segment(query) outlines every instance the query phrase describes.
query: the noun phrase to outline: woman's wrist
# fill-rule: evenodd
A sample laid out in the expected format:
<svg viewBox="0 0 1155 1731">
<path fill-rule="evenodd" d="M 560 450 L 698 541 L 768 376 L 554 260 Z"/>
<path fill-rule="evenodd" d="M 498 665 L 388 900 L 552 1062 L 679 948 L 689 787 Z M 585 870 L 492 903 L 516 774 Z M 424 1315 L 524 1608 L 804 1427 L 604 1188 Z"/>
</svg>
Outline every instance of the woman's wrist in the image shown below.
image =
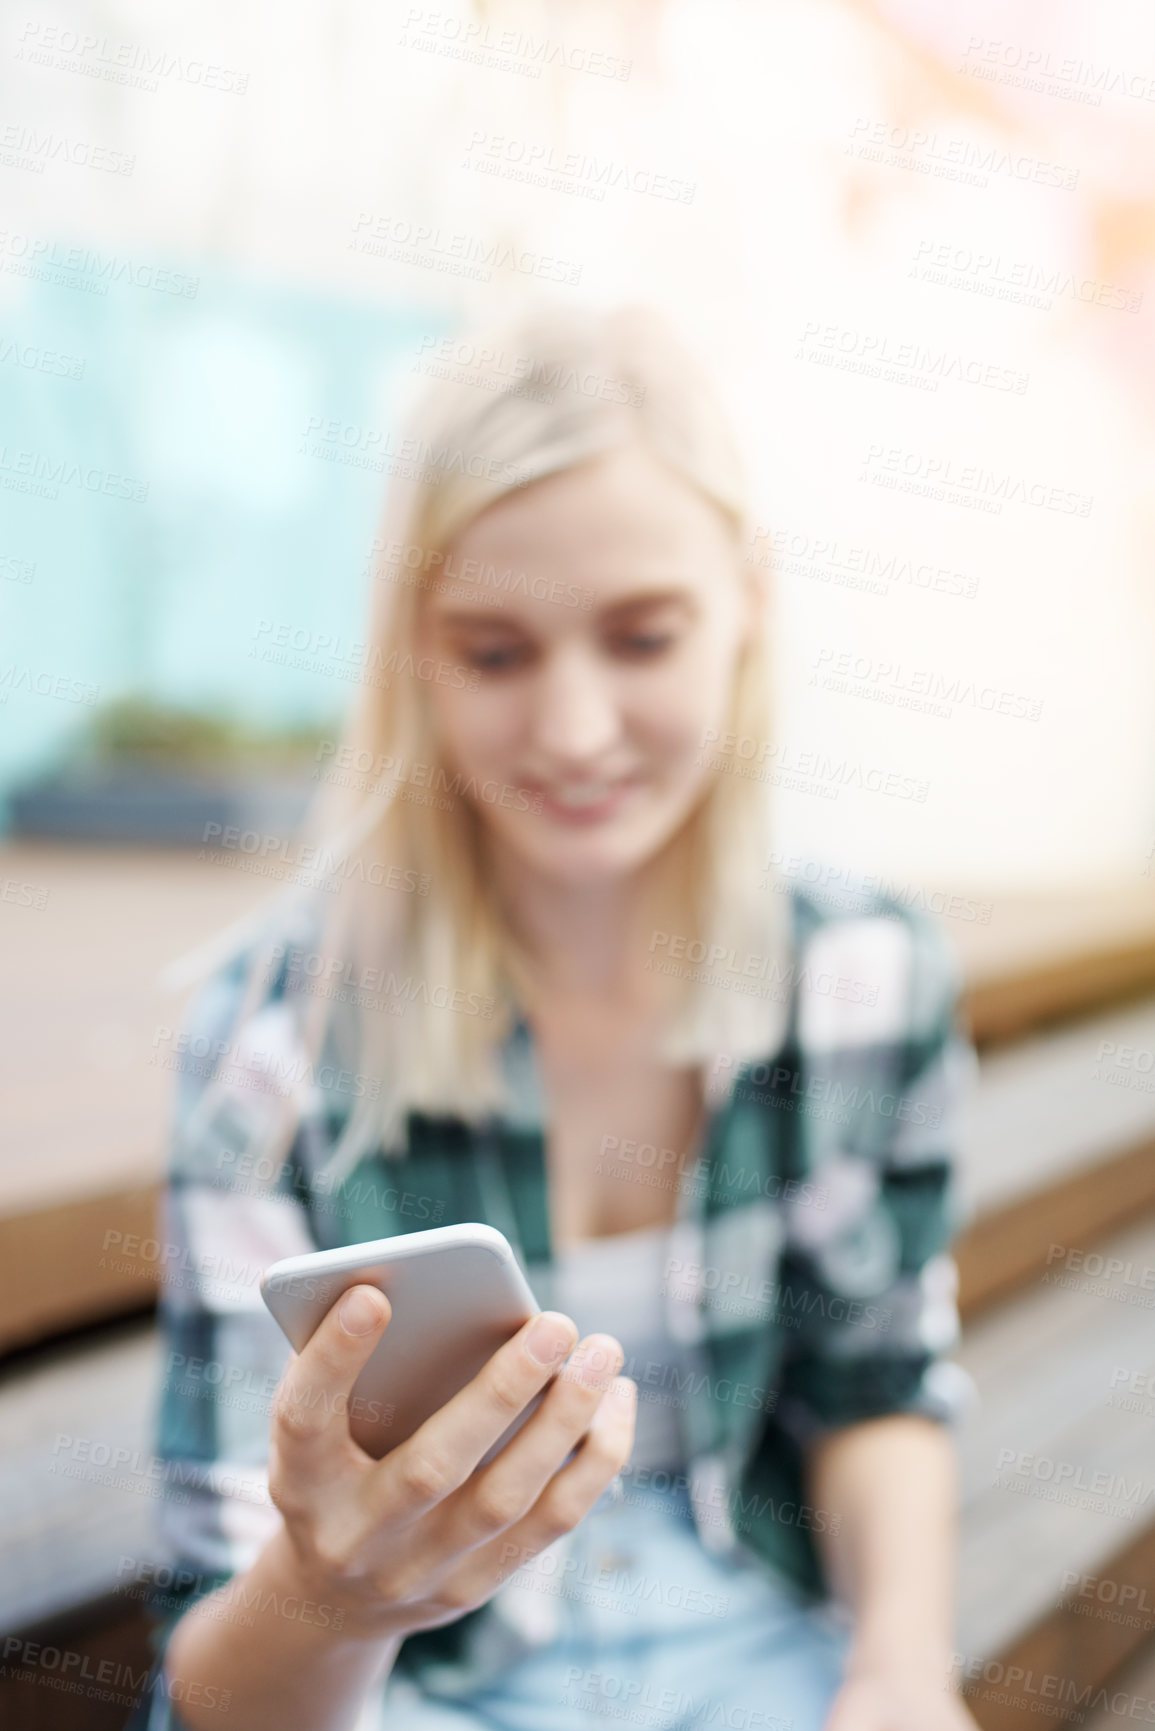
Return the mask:
<svg viewBox="0 0 1155 1731">
<path fill-rule="evenodd" d="M 884 1678 L 935 1685 L 945 1688 L 951 1687 L 953 1649 L 948 1637 L 939 1630 L 929 1631 L 911 1620 L 894 1627 L 865 1627 L 855 1630 L 847 1660 L 846 1673 L 848 1677 Z"/>
<path fill-rule="evenodd" d="M 254 1731 L 283 1725 L 286 1688 L 299 1714 L 292 1722 L 312 1725 L 327 1731 L 350 1731 L 367 1691 L 382 1683 L 393 1667 L 404 1634 L 374 1629 L 352 1616 L 338 1594 L 303 1567 L 283 1529 L 264 1546 L 250 1568 L 192 1607 L 176 1626 L 169 1643 L 165 1666 L 170 1694 L 184 1703 L 184 1716 L 193 1731 L 216 1724 L 211 1697 L 228 1700 L 234 1716 Z"/>
<path fill-rule="evenodd" d="M 361 1594 L 336 1587 L 333 1582 L 312 1571 L 297 1551 L 283 1526 L 262 1552 L 253 1570 L 262 1576 L 258 1591 L 268 1592 L 270 1580 L 274 1580 L 283 1615 L 293 1615 L 295 1606 L 310 1625 L 328 1633 L 338 1645 L 343 1642 L 393 1648 L 393 1654 L 412 1631 L 380 1605 L 370 1605 Z"/>
<path fill-rule="evenodd" d="M 884 1593 L 876 1591 L 861 1604 L 855 1618 L 847 1665 L 848 1675 L 916 1679 L 947 1686 L 953 1661 L 950 1608 L 946 1594 L 928 1589 L 916 1596 L 903 1583 Z"/>
</svg>

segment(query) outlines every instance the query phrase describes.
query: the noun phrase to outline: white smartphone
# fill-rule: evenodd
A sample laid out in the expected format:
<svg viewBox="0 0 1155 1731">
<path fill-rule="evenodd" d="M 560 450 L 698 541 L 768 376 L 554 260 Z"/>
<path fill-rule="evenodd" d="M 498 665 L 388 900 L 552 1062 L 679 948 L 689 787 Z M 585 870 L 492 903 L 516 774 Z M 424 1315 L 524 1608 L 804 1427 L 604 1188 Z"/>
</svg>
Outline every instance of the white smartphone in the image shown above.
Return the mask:
<svg viewBox="0 0 1155 1731">
<path fill-rule="evenodd" d="M 363 1283 L 378 1287 L 390 1300 L 393 1315 L 383 1337 L 357 1379 L 348 1403 L 351 1435 L 366 1452 L 378 1459 L 402 1442 L 478 1373 L 486 1361 L 540 1308 L 504 1234 L 484 1224 L 468 1222 L 283 1259 L 269 1266 L 259 1283 L 263 1299 L 294 1349 L 300 1352 L 333 1304 L 352 1286 Z M 522 1425 L 542 1398 L 538 1395 L 483 1458 L 488 1462 Z"/>
</svg>

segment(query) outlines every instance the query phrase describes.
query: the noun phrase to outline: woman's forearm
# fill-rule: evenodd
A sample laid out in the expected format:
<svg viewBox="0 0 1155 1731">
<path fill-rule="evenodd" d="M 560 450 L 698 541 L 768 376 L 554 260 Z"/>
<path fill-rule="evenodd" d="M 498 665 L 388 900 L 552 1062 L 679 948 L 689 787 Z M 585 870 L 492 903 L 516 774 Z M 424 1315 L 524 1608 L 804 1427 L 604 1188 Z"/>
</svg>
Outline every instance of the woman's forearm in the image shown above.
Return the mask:
<svg viewBox="0 0 1155 1731">
<path fill-rule="evenodd" d="M 957 1478 L 952 1438 L 939 1424 L 916 1415 L 895 1415 L 855 1425 L 833 1433 L 816 1447 L 811 1458 L 811 1494 L 816 1505 L 838 1518 L 823 1533 L 827 1565 L 834 1592 L 849 1604 L 855 1617 L 850 1671 L 918 1672 L 945 1682 L 953 1643 Z"/>
<path fill-rule="evenodd" d="M 258 1556 L 252 1568 L 191 1608 L 171 1635 L 165 1669 L 165 1685 L 189 1731 L 218 1731 L 229 1726 L 243 1726 L 246 1731 L 345 1731 L 354 1724 L 368 1690 L 388 1677 L 400 1645 L 400 1638 L 364 1639 L 346 1629 L 340 1608 L 328 1604 L 297 1577 L 290 1547 L 283 1534 L 278 1534 Z"/>
</svg>

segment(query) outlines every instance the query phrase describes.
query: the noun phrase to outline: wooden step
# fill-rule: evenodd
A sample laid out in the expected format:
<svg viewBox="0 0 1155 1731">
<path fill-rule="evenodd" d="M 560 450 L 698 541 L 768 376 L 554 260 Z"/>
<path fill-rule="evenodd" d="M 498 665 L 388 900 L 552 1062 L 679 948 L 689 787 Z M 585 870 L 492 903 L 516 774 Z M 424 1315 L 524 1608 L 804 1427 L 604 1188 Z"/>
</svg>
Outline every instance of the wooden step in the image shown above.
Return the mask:
<svg viewBox="0 0 1155 1731">
<path fill-rule="evenodd" d="M 962 1116 L 960 1164 L 964 1194 L 973 1217 L 956 1245 L 962 1307 L 970 1315 L 1044 1269 L 1054 1244 L 1085 1243 L 1155 1209 L 1155 1001 L 1147 1001 L 1035 1035 L 1012 1047 L 982 1053 L 978 1083 Z"/>
<path fill-rule="evenodd" d="M 155 1419 L 160 1382 L 160 1342 L 155 1324 L 147 1320 L 117 1326 L 105 1340 L 45 1348 L 30 1362 L 12 1362 L 0 1378 L 0 1633 L 23 1627 L 102 1598 L 123 1579 L 122 1558 L 154 1559 L 158 1551 L 155 1519 L 160 1481 L 155 1475 Z"/>
<path fill-rule="evenodd" d="M 128 1716 L 139 1701 L 155 1658 L 152 1621 L 143 1605 L 114 1598 L 100 1604 L 86 1604 L 74 1614 L 21 1629 L 15 1649 L 8 1641 L 6 1662 L 0 1667 L 0 1724 L 8 1731 L 124 1731 Z M 90 1680 L 78 1685 L 77 1677 Z"/>
<path fill-rule="evenodd" d="M 1081 1731 L 1120 1731 L 1121 1724 L 1155 1724 L 1155 1646 L 1151 1646 L 1110 1678 L 1105 1686 L 1106 1700 L 1098 1703 L 1080 1723 Z"/>
<path fill-rule="evenodd" d="M 1147 1642 L 1155 1629 L 1155 1340 L 1155 1225 L 1147 1222 L 1100 1244 L 1092 1254 L 1079 1242 L 1027 1289 L 971 1324 L 957 1356 L 978 1385 L 982 1405 L 964 1426 L 961 1441 L 964 1506 L 958 1648 L 970 1667 L 972 1710 L 986 1731 L 1008 1731 L 1027 1722 L 1041 1677 L 1060 1677 L 1055 1702 L 1071 1704 L 1079 1691 L 1096 1687 Z"/>
<path fill-rule="evenodd" d="M 181 1026 L 190 992 L 167 991 L 159 981 L 164 964 L 255 907 L 270 895 L 270 881 L 201 861 L 189 852 L 116 848 L 78 848 L 26 843 L 0 847 L 0 882 L 15 886 L 0 904 L 0 932 L 8 987 L 0 1004 L 0 1072 L 5 1098 L 5 1132 L 0 1154 L 0 1354 L 79 1326 L 151 1305 L 156 1294 L 156 1261 L 115 1255 L 116 1246 L 152 1233 L 165 1154 L 173 1075 L 163 1062 L 167 1044 L 157 1031 Z"/>
<path fill-rule="evenodd" d="M 1147 877 L 1071 890 L 964 896 L 941 904 L 977 909 L 980 918 L 947 918 L 941 923 L 960 952 L 967 985 L 967 1006 L 973 1036 L 980 1047 L 1007 1044 L 1032 1032 L 1155 991 L 1155 878 Z"/>
</svg>

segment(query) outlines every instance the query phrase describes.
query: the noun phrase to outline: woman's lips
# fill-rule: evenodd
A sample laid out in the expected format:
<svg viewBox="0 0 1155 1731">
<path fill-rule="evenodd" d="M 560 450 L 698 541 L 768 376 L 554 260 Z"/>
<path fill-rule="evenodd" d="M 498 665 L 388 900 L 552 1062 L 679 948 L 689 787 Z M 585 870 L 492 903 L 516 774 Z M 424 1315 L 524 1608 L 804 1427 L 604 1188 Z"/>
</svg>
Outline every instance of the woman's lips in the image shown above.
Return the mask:
<svg viewBox="0 0 1155 1731">
<path fill-rule="evenodd" d="M 615 815 L 640 783 L 640 778 L 631 777 L 612 782 L 601 781 L 586 783 L 550 784 L 531 782 L 526 785 L 541 798 L 541 810 L 554 821 L 574 826 L 585 826 L 600 823 Z"/>
</svg>

